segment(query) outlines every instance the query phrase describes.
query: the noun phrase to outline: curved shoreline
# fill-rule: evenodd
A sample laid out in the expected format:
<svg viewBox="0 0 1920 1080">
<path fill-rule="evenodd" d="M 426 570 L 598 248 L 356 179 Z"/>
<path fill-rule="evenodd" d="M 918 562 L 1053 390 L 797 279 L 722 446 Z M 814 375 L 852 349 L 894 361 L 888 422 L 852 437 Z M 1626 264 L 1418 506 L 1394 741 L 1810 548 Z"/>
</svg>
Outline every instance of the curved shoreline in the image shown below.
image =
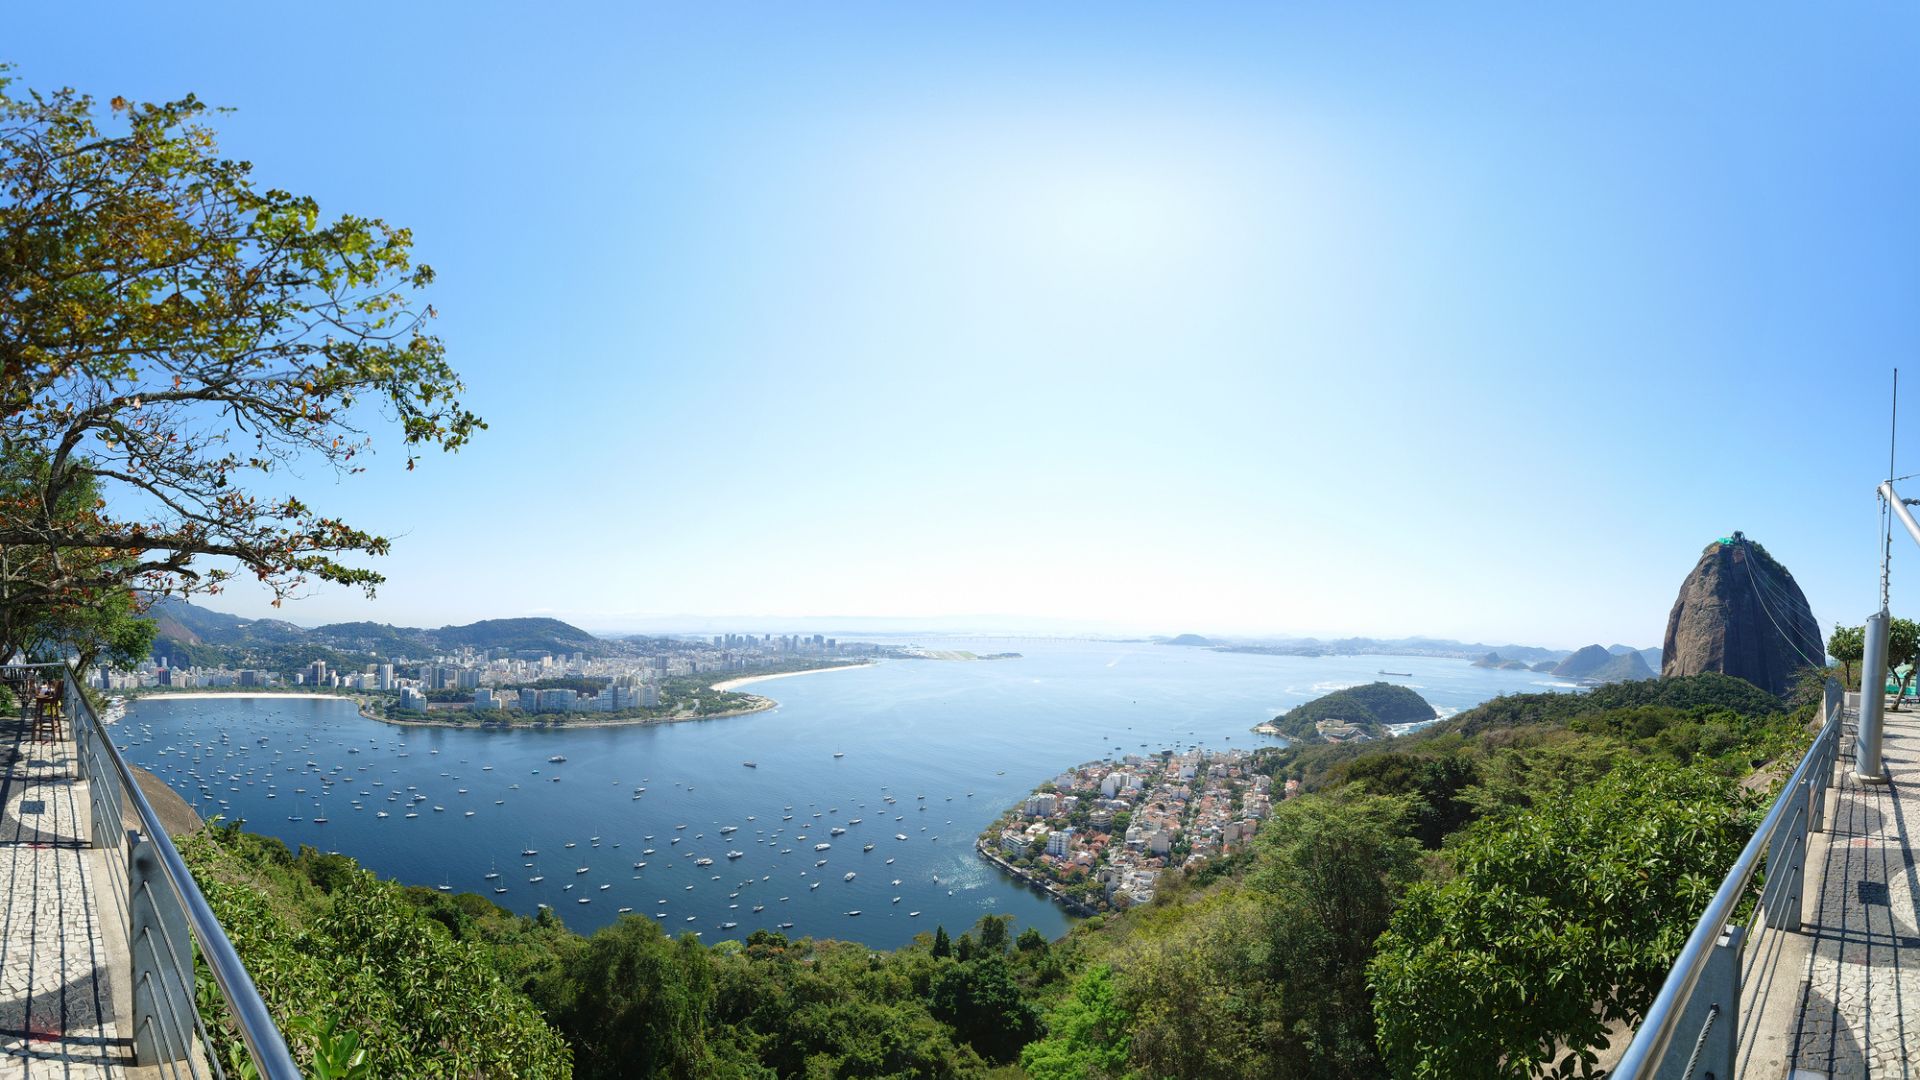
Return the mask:
<svg viewBox="0 0 1920 1080">
<path fill-rule="evenodd" d="M 1083 917 L 1092 917 L 1107 914 L 1071 897 L 1056 883 L 1014 865 L 991 849 L 987 840 L 977 837 L 975 847 L 977 855 L 1011 877 L 1065 909 L 1071 914 Z"/>
<path fill-rule="evenodd" d="M 840 664 L 803 670 L 756 675 L 749 675 L 723 680 L 710 685 L 710 689 L 722 692 L 727 692 L 741 686 L 772 680 L 807 675 L 875 666 L 879 661 L 867 660 L 856 663 Z"/>
<path fill-rule="evenodd" d="M 546 729 L 579 730 L 588 728 L 655 725 L 722 719 L 766 711 L 779 706 L 777 701 L 757 695 L 747 695 L 755 700 L 752 705 L 719 713 L 680 715 L 657 717 L 635 717 L 601 720 L 567 720 L 563 722 L 542 721 L 494 722 L 482 721 L 474 723 L 377 716 L 367 713 L 363 707 L 360 714 L 369 719 L 397 726 L 485 730 Z M 593 714 L 555 714 L 546 715 L 570 717 L 589 716 Z M 468 711 L 465 716 L 480 715 Z"/>
</svg>

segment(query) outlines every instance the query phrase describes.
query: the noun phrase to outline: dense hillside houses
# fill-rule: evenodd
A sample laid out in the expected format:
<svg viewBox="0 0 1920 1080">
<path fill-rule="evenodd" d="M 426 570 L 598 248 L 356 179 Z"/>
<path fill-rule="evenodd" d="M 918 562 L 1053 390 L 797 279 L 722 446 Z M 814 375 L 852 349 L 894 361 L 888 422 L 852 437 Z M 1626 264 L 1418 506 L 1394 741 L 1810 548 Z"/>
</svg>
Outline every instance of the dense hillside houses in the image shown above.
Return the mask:
<svg viewBox="0 0 1920 1080">
<path fill-rule="evenodd" d="M 1150 902 L 1160 875 L 1168 869 L 1190 869 L 1214 857 L 1244 849 L 1270 811 L 1270 776 L 1254 773 L 1252 752 L 1202 750 L 1090 762 L 1057 776 L 996 822 L 980 839 L 981 850 L 1062 900 L 1101 911 Z"/>
</svg>

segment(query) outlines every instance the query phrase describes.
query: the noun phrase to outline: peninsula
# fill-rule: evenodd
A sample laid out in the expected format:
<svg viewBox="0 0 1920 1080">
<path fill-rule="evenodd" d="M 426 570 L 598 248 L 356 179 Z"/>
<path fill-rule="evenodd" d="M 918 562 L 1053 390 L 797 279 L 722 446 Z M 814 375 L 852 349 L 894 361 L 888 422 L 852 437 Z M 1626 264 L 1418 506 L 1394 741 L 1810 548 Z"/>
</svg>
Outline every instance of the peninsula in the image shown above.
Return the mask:
<svg viewBox="0 0 1920 1080">
<path fill-rule="evenodd" d="M 978 854 L 1072 911 L 1090 915 L 1151 902 L 1157 882 L 1166 870 L 1194 870 L 1213 858 L 1245 850 L 1270 811 L 1270 776 L 1254 772 L 1254 752 L 1196 750 L 1089 762 L 1040 785 L 1021 805 L 1011 808 L 982 833 L 975 844 Z"/>
<path fill-rule="evenodd" d="M 426 694 L 409 685 L 390 691 L 339 686 L 321 690 L 305 690 L 267 684 L 258 688 L 236 689 L 230 684 L 170 689 L 127 687 L 119 694 L 127 700 L 175 700 L 199 697 L 246 698 L 346 699 L 354 702 L 365 718 L 406 726 L 471 727 L 492 728 L 568 726 L 573 727 L 645 725 L 725 718 L 773 709 L 779 702 L 769 697 L 736 691 L 736 687 L 764 680 L 871 665 L 873 660 L 833 663 L 804 663 L 715 682 L 705 676 L 681 676 L 637 688 L 598 684 L 591 680 L 550 679 L 529 686 L 485 688 L 456 696 Z M 561 684 L 585 683 L 584 691 Z"/>
<path fill-rule="evenodd" d="M 552 618 L 497 619 L 433 630 L 349 622 L 309 628 L 273 619 L 249 620 L 162 596 L 149 609 L 157 632 L 150 660 L 130 670 L 102 671 L 96 688 L 133 697 L 150 693 L 314 694 L 352 697 L 367 717 L 399 724 L 515 726 L 651 724 L 742 715 L 776 707 L 771 698 L 738 690 L 766 678 L 869 664 L 881 659 L 1011 659 L 898 648 L 809 634 L 638 635 L 604 638 Z"/>
</svg>

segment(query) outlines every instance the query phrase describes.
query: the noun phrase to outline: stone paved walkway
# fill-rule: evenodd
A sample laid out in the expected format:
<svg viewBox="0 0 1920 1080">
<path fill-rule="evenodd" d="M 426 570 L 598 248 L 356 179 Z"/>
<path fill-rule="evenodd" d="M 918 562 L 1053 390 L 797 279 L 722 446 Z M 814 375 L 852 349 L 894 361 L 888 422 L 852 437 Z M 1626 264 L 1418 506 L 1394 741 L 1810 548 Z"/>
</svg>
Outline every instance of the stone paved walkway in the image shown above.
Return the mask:
<svg viewBox="0 0 1920 1080">
<path fill-rule="evenodd" d="M 1812 853 L 1821 866 L 1818 897 L 1811 897 L 1803 916 L 1809 948 L 1786 1076 L 1791 1080 L 1920 1078 L 1920 913 L 1913 842 L 1920 827 L 1920 712 L 1888 713 L 1882 754 L 1892 782 L 1874 786 L 1854 781 L 1851 741 L 1843 748 L 1825 851 Z"/>
<path fill-rule="evenodd" d="M 131 1044 L 117 1032 L 108 975 L 111 964 L 98 913 L 103 898 L 96 895 L 95 857 L 88 848 L 90 821 L 85 783 L 77 778 L 70 741 L 34 741 L 20 720 L 0 718 L 0 890 L 5 890 L 0 909 L 0 1063 L 0 1079 L 122 1077 L 132 1062 Z"/>
</svg>

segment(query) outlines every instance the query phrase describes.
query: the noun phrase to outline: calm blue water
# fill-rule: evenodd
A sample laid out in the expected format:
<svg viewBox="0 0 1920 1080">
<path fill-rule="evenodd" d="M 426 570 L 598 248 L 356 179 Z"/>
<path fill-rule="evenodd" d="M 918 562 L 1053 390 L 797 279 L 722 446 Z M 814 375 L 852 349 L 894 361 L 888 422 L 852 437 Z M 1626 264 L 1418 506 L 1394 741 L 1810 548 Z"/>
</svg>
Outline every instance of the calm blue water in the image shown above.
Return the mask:
<svg viewBox="0 0 1920 1080">
<path fill-rule="evenodd" d="M 1390 668 L 1446 714 L 1503 693 L 1557 686 L 1548 676 L 1476 669 L 1464 661 L 1397 657 L 1302 658 L 1229 654 L 1146 644 L 1018 640 L 922 642 L 943 648 L 1023 652 L 1023 659 L 985 662 L 905 661 L 770 681 L 752 688 L 782 703 L 768 712 L 707 722 L 563 731 L 463 731 L 391 726 L 362 718 L 349 703 L 308 699 L 192 699 L 138 702 L 114 731 L 130 760 L 160 775 L 205 814 L 244 818 L 250 830 L 350 855 L 383 876 L 480 893 L 525 914 L 546 902 L 573 928 L 587 933 L 614 920 L 621 906 L 654 917 L 670 932 L 698 931 L 710 942 L 792 922 L 791 934 L 839 937 L 891 949 L 942 923 L 957 932 L 988 912 L 1008 913 L 1054 937 L 1067 928 L 1064 913 L 976 858 L 971 839 L 1006 807 L 1064 768 L 1107 755 L 1201 745 L 1224 748 L 1270 744 L 1247 729 L 1291 706 Z M 415 791 L 427 798 L 403 816 Z"/>
</svg>

